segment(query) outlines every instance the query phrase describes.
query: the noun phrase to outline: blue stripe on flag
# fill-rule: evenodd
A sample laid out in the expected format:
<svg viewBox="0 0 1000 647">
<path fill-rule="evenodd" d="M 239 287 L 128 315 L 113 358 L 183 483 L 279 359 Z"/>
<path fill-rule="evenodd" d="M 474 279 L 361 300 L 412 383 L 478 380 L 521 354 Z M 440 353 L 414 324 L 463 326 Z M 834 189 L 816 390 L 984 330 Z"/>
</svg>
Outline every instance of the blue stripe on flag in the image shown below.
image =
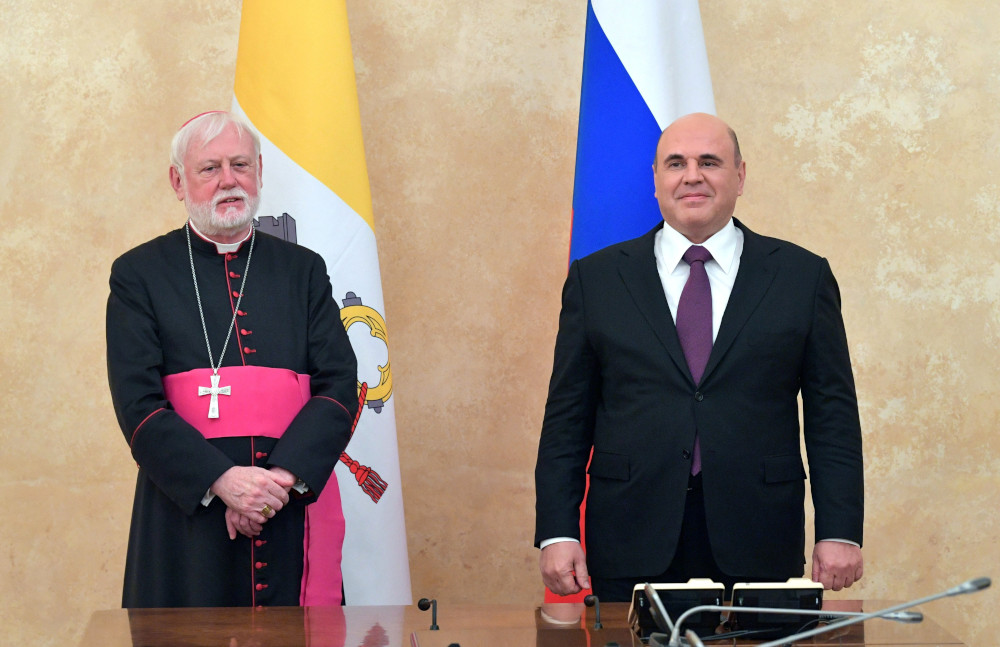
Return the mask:
<svg viewBox="0 0 1000 647">
<path fill-rule="evenodd" d="M 662 219 L 653 194 L 652 163 L 660 128 L 601 27 L 591 5 L 588 1 L 574 191 L 570 262 L 614 243 L 644 234 Z"/>
</svg>

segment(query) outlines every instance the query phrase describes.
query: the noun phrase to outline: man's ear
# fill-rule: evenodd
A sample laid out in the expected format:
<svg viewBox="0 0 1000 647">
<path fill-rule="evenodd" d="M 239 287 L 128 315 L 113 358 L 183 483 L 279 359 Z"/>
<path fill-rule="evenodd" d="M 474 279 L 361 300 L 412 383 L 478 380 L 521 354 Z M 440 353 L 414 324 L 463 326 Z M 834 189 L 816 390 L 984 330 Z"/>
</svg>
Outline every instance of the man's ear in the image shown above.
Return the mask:
<svg viewBox="0 0 1000 647">
<path fill-rule="evenodd" d="M 169 169 L 169 178 L 171 186 L 174 190 L 178 200 L 183 201 L 185 198 L 185 193 L 182 178 L 177 168 L 172 165 Z"/>
</svg>

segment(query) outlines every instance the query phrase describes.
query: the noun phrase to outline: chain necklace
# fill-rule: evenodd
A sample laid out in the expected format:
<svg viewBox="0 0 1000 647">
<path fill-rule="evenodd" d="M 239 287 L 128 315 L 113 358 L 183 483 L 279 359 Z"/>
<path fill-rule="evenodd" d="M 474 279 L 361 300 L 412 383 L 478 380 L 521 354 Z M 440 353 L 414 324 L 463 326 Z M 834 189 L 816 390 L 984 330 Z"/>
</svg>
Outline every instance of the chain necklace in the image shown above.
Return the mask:
<svg viewBox="0 0 1000 647">
<path fill-rule="evenodd" d="M 198 396 L 211 395 L 208 418 L 218 418 L 218 395 L 231 395 L 231 386 L 220 387 L 219 383 L 221 378 L 218 373 L 234 328 L 247 279 L 255 240 L 255 229 L 251 226 L 251 235 L 247 261 L 243 274 L 243 278 L 236 303 L 234 307 L 233 317 L 219 358 L 218 365 L 215 363 L 209 339 L 205 317 L 199 291 L 193 256 L 189 224 L 185 222 L 185 230 L 191 270 L 197 304 L 206 344 L 212 373 L 210 377 L 211 387 L 198 386 Z"/>
</svg>

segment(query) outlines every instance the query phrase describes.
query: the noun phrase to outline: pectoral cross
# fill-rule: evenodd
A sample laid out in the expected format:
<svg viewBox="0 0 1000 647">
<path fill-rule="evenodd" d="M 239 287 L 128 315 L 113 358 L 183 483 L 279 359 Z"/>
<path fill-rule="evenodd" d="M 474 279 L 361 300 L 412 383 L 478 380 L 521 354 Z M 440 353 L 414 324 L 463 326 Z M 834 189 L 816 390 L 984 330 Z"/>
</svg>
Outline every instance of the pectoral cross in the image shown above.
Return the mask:
<svg viewBox="0 0 1000 647">
<path fill-rule="evenodd" d="M 211 395 L 208 418 L 219 418 L 218 399 L 219 394 L 228 396 L 231 395 L 231 386 L 218 387 L 221 376 L 217 374 L 210 375 L 211 387 L 198 386 L 198 396 Z"/>
</svg>

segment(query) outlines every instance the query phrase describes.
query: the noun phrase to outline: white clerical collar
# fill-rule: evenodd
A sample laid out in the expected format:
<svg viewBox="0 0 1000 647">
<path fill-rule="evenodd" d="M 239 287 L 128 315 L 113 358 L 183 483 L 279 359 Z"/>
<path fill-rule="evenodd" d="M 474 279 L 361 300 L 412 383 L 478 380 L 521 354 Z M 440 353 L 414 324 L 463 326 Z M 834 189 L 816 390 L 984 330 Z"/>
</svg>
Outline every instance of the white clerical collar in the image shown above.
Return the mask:
<svg viewBox="0 0 1000 647">
<path fill-rule="evenodd" d="M 734 221 L 731 217 L 726 225 L 703 243 L 701 245 L 708 249 L 713 259 L 727 275 L 731 271 L 741 235 L 734 225 Z M 660 248 L 661 258 L 668 272 L 672 272 L 682 260 L 683 255 L 692 244 L 684 235 L 664 223 L 657 242 Z"/>
<path fill-rule="evenodd" d="M 241 240 L 235 243 L 230 244 L 222 243 L 213 240 L 200 232 L 194 224 L 189 218 L 188 223 L 194 233 L 204 240 L 212 243 L 216 246 L 218 254 L 224 254 L 238 251 L 241 245 L 249 239 L 253 231 L 252 225 L 248 230 L 246 236 Z"/>
</svg>

